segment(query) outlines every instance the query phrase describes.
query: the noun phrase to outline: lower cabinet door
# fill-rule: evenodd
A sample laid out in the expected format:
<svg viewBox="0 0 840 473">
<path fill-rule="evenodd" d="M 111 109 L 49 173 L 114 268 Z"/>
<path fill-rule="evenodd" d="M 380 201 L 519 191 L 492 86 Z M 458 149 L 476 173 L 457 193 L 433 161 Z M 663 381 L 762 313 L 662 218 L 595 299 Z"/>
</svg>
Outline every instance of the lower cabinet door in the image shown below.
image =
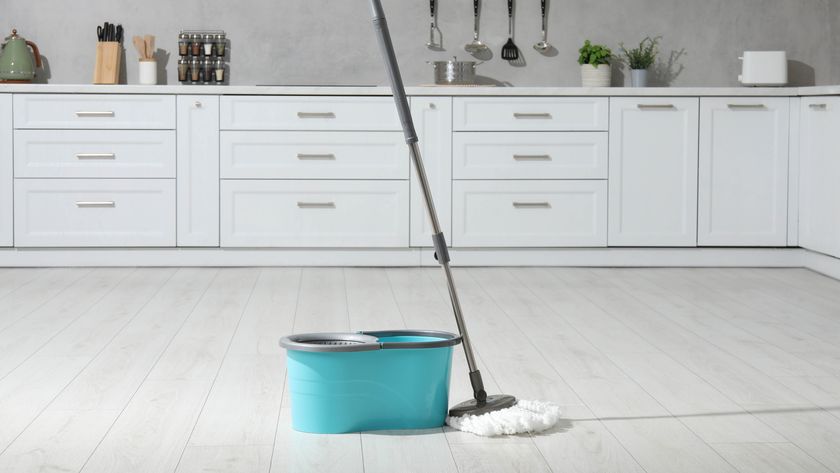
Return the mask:
<svg viewBox="0 0 840 473">
<path fill-rule="evenodd" d="M 17 247 L 164 247 L 175 246 L 175 179 L 16 179 L 15 184 L 15 242 Z"/>
<path fill-rule="evenodd" d="M 244 180 L 222 180 L 221 185 L 221 246 L 226 247 L 368 247 L 407 247 L 409 228 L 409 185 L 408 181 Z"/>
<path fill-rule="evenodd" d="M 607 180 L 557 181 L 455 181 L 453 185 L 453 247 L 604 247 L 607 243 Z"/>
<path fill-rule="evenodd" d="M 13 142 L 12 94 L 0 94 L 0 247 L 10 247 L 13 243 Z"/>
</svg>

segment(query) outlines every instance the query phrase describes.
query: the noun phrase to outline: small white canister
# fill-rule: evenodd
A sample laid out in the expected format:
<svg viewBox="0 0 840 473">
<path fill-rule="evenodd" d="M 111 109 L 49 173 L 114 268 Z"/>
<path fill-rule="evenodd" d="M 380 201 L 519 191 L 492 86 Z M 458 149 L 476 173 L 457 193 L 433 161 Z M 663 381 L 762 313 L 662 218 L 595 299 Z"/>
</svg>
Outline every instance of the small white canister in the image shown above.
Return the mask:
<svg viewBox="0 0 840 473">
<path fill-rule="evenodd" d="M 153 60 L 142 60 L 142 58 L 139 62 L 139 84 L 144 85 L 157 85 L 157 62 Z"/>
</svg>

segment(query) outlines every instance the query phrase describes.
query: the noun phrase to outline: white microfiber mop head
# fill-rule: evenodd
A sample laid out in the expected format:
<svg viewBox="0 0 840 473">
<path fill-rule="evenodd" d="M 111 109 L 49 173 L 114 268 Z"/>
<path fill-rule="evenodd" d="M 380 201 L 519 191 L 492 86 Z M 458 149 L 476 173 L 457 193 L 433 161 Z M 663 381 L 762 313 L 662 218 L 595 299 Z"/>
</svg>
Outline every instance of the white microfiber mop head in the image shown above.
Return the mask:
<svg viewBox="0 0 840 473">
<path fill-rule="evenodd" d="M 483 436 L 507 435 L 520 433 L 539 432 L 549 429 L 560 420 L 561 412 L 560 407 L 550 402 L 523 400 L 519 400 L 514 406 L 504 409 L 474 416 L 470 415 L 459 417 L 446 417 L 446 423 L 455 429 Z"/>
</svg>

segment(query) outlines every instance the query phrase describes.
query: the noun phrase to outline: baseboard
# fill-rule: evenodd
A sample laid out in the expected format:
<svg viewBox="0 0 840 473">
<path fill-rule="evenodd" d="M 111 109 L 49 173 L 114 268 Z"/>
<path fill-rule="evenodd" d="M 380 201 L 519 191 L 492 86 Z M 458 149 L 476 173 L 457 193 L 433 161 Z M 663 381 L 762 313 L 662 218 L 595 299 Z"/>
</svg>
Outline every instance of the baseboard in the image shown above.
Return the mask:
<svg viewBox="0 0 840 473">
<path fill-rule="evenodd" d="M 840 259 L 820 253 L 802 249 L 802 258 L 803 262 L 802 266 L 830 277 L 840 280 Z"/>
<path fill-rule="evenodd" d="M 384 267 L 437 266 L 433 250 L 429 248 L 379 249 L 235 249 L 201 248 L 153 249 L 96 248 L 18 249 L 0 249 L 0 267 L 125 266 L 177 266 L 181 267 L 202 266 L 367 266 Z M 549 266 L 614 267 L 806 267 L 833 277 L 840 279 L 840 259 L 797 248 L 568 248 L 564 249 L 451 249 L 452 266 Z"/>
</svg>

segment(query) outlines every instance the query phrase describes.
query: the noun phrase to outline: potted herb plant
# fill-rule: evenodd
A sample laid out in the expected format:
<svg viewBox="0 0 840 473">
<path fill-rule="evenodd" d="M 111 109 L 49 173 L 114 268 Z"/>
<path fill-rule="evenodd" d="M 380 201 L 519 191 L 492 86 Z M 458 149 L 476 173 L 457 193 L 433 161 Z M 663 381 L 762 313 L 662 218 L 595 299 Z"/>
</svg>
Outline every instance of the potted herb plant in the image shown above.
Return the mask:
<svg viewBox="0 0 840 473">
<path fill-rule="evenodd" d="M 610 61 L 612 58 L 612 51 L 604 45 L 594 45 L 587 39 L 579 51 L 580 55 L 578 61 L 581 66 L 582 85 L 585 87 L 609 87 L 611 83 L 611 72 Z"/>
<path fill-rule="evenodd" d="M 658 44 L 661 37 L 652 38 L 647 37 L 640 42 L 638 47 L 627 50 L 622 42 L 620 45 L 623 55 L 631 71 L 631 85 L 634 87 L 647 87 L 648 79 L 648 70 L 653 64 L 658 53 Z"/>
</svg>

